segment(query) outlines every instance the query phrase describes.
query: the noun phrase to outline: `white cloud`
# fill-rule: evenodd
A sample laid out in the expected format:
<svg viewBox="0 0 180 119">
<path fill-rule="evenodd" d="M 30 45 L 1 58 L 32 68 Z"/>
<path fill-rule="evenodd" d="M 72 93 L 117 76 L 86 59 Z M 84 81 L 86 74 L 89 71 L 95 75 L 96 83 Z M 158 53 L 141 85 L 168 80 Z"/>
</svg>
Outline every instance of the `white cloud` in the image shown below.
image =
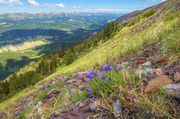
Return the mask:
<svg viewBox="0 0 180 119">
<path fill-rule="evenodd" d="M 62 3 L 54 4 L 48 3 L 46 3 L 43 5 L 51 8 L 64 8 L 66 6 Z"/>
<path fill-rule="evenodd" d="M 97 13 L 95 12 L 99 13 L 97 12 L 102 13 L 128 13 L 136 10 L 138 9 L 127 9 L 113 8 L 80 8 L 82 9 L 76 9 L 79 11 L 90 12 L 94 12 Z"/>
<path fill-rule="evenodd" d="M 35 7 L 35 6 L 39 6 L 40 4 L 34 0 L 28 0 L 27 2 L 31 5 Z"/>
<path fill-rule="evenodd" d="M 98 9 L 94 9 L 94 11 L 99 12 L 130 12 L 134 10 L 131 9 L 124 9 L 112 8 L 108 8 L 100 9 L 102 8 Z"/>
<path fill-rule="evenodd" d="M 22 5 L 23 3 L 19 0 L 0 0 L 0 4 L 15 5 Z"/>
</svg>

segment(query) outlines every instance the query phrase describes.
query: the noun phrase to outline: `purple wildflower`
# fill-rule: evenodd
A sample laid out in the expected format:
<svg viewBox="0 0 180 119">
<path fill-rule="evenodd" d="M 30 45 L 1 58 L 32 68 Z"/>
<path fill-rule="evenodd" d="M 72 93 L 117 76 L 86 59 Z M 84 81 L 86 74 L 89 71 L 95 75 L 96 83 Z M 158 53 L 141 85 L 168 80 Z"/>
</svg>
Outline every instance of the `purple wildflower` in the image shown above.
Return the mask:
<svg viewBox="0 0 180 119">
<path fill-rule="evenodd" d="M 90 71 L 92 72 L 89 72 L 87 77 L 91 80 L 94 78 L 92 77 L 97 77 L 98 75 L 99 74 L 95 71 Z"/>
<path fill-rule="evenodd" d="M 106 65 L 103 65 L 101 70 L 106 72 L 110 71 L 113 67 L 110 65 L 104 64 Z"/>
<path fill-rule="evenodd" d="M 95 97 L 93 95 L 92 100 L 95 101 Z"/>
<path fill-rule="evenodd" d="M 93 77 L 93 72 L 90 72 L 88 73 L 88 77 L 91 81 Z"/>
<path fill-rule="evenodd" d="M 94 71 L 94 73 L 93 71 L 94 77 L 98 77 L 98 72 Z"/>
<path fill-rule="evenodd" d="M 50 88 L 50 84 L 49 83 L 46 87 L 46 88 Z"/>
<path fill-rule="evenodd" d="M 89 95 L 93 94 L 92 93 L 92 91 L 90 87 L 88 87 L 87 86 L 86 91 L 88 94 Z"/>
<path fill-rule="evenodd" d="M 50 88 L 50 84 L 49 84 L 45 86 L 40 90 L 45 90 L 49 88 Z"/>
<path fill-rule="evenodd" d="M 100 78 L 104 81 L 107 79 L 105 78 L 107 77 L 103 76 Z"/>
<path fill-rule="evenodd" d="M 45 87 L 44 87 L 40 90 L 45 90 Z"/>
</svg>

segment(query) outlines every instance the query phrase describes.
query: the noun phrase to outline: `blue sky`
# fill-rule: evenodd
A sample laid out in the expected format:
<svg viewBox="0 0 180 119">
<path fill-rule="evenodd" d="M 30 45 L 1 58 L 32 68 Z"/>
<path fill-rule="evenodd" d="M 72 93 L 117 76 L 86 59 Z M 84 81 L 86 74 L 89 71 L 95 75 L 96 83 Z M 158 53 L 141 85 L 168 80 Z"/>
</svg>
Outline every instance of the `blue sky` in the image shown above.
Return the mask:
<svg viewBox="0 0 180 119">
<path fill-rule="evenodd" d="M 144 9 L 145 8 L 159 3 L 163 1 L 164 0 L 0 0 L 0 11 L 1 13 L 12 12 L 27 12 L 31 13 L 44 12 L 49 12 L 53 11 L 62 12 L 129 12 L 140 9 Z"/>
</svg>

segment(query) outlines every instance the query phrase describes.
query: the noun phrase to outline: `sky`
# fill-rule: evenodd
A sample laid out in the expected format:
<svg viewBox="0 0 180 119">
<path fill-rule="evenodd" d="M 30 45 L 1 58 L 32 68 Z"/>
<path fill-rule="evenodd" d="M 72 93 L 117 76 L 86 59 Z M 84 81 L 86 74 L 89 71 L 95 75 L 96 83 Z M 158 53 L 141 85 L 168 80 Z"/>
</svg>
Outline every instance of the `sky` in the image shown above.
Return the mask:
<svg viewBox="0 0 180 119">
<path fill-rule="evenodd" d="M 140 10 L 153 5 L 163 2 L 165 0 L 0 0 L 0 13 L 15 12 L 26 12 L 30 13 L 49 12 L 53 12 L 55 11 L 60 12 L 109 12 L 120 13 L 131 12 L 136 10 Z"/>
</svg>

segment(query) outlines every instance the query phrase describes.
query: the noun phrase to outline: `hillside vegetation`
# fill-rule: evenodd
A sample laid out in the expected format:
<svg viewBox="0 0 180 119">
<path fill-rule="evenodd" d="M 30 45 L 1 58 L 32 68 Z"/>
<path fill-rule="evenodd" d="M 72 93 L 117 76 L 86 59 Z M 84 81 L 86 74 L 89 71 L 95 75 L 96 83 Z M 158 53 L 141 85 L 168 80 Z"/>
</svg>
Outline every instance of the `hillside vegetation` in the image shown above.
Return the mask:
<svg viewBox="0 0 180 119">
<path fill-rule="evenodd" d="M 126 119 L 133 118 L 178 118 L 180 113 L 178 105 L 180 97 L 179 94 L 179 72 L 180 40 L 180 12 L 179 8 L 180 4 L 179 0 L 170 0 L 146 9 L 137 13 L 130 19 L 128 15 L 114 22 L 110 23 L 94 37 L 92 37 L 76 46 L 65 50 L 61 50 L 53 54 L 47 55 L 36 61 L 31 63 L 16 73 L 12 75 L 7 80 L 0 82 L 0 90 L 1 98 L 0 111 L 1 109 L 0 117 L 13 118 L 49 118 L 53 119 L 58 118 L 72 118 L 77 119 L 82 118 L 122 118 Z"/>
</svg>

